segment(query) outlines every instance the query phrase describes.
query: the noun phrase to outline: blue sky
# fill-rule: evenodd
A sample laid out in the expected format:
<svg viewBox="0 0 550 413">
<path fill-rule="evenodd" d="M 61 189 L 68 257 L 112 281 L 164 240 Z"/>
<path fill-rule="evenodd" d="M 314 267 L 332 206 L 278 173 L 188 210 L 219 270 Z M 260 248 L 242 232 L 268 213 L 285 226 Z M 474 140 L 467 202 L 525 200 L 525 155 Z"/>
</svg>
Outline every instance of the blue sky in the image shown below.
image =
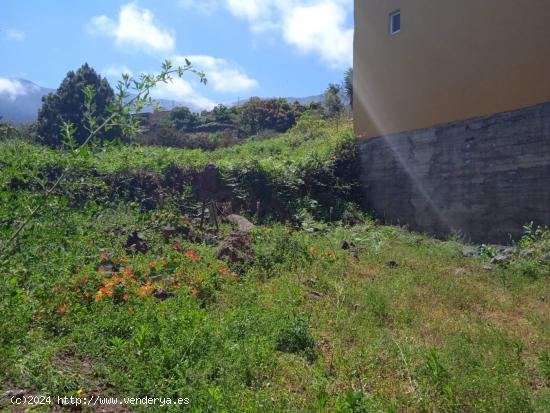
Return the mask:
<svg viewBox="0 0 550 413">
<path fill-rule="evenodd" d="M 169 58 L 177 63 L 187 56 L 210 80 L 207 86 L 200 85 L 190 76 L 158 90 L 155 97 L 188 101 L 206 107 L 218 102 L 232 102 L 248 96 L 287 96 L 298 97 L 318 94 L 324 90 L 329 82 L 341 82 L 345 70 L 352 63 L 353 0 L 148 0 L 126 1 L 106 0 L 84 1 L 52 0 L 27 0 L 23 2 L 3 1 L 0 7 L 0 77 L 20 77 L 47 87 L 57 87 L 68 71 L 86 62 L 114 82 L 124 70 L 134 74 L 157 71 L 164 59 Z M 0 88 L 9 84 L 4 80 Z"/>
</svg>

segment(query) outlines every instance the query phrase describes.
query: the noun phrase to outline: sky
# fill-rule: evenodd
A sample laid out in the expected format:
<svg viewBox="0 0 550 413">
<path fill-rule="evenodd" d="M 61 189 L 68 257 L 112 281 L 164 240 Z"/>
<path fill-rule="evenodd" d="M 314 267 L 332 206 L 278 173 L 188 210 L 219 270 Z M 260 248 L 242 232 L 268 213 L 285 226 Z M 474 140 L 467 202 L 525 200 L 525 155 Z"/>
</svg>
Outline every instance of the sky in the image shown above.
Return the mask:
<svg viewBox="0 0 550 413">
<path fill-rule="evenodd" d="M 196 68 L 206 73 L 208 85 L 201 85 L 194 76 L 189 74 L 157 89 L 153 97 L 190 102 L 206 109 L 217 103 L 231 103 L 250 96 L 271 97 L 275 96 L 300 97 L 320 94 L 330 83 L 341 83 L 344 71 L 352 65 L 353 0 L 138 0 L 134 1 L 102 0 L 32 0 L 18 1 L 0 0 L 0 78 L 13 77 L 27 79 L 43 87 L 57 88 L 69 70 L 77 70 L 85 61 L 114 85 L 123 72 L 133 74 L 158 72 L 163 60 L 169 59 L 175 64 L 182 64 L 186 56 Z M 0 89 L 11 87 L 5 78 L 0 84 Z"/>
</svg>

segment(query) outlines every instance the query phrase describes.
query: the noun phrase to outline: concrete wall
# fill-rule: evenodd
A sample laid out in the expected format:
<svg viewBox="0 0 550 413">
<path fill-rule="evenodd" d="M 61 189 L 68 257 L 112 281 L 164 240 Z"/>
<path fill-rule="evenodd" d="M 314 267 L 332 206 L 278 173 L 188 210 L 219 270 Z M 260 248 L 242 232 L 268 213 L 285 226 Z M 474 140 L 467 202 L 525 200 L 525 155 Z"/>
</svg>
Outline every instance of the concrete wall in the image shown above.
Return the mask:
<svg viewBox="0 0 550 413">
<path fill-rule="evenodd" d="M 370 137 L 427 127 L 447 122 L 494 114 L 550 101 L 550 0 L 355 0 L 354 73 L 354 117 L 357 136 Z M 389 14 L 401 10 L 401 31 L 393 36 L 389 32 Z"/>
<path fill-rule="evenodd" d="M 488 117 L 450 123 L 430 128 L 367 139 L 361 143 L 362 177 L 368 210 L 372 210 L 386 222 L 408 224 L 411 229 L 432 233 L 444 237 L 454 232 L 461 234 L 469 241 L 505 243 L 512 237 L 516 239 L 522 235 L 522 225 L 532 220 L 539 224 L 550 225 L 550 102 L 541 105 Z"/>
</svg>

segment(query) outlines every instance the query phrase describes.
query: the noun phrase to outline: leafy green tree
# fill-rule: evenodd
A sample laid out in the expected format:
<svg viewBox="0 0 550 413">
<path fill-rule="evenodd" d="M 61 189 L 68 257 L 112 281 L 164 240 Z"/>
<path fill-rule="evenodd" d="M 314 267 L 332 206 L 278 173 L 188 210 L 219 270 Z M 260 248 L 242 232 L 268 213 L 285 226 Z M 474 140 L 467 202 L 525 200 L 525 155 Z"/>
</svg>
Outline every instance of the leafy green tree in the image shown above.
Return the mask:
<svg viewBox="0 0 550 413">
<path fill-rule="evenodd" d="M 56 91 L 42 98 L 43 103 L 38 115 L 38 136 L 43 143 L 56 147 L 63 146 L 61 129 L 66 122 L 71 123 L 75 129 L 73 137 L 77 144 L 82 144 L 90 134 L 90 128 L 84 115 L 89 108 L 86 107 L 86 98 L 84 90 L 87 86 L 94 91 L 93 115 L 100 125 L 109 115 L 109 108 L 113 103 L 115 98 L 114 93 L 107 80 L 98 75 L 95 70 L 86 63 L 75 72 L 70 71 Z M 109 140 L 120 136 L 120 128 L 114 127 L 97 133 L 96 138 L 103 140 Z"/>
<path fill-rule="evenodd" d="M 324 94 L 325 101 L 324 104 L 325 109 L 325 113 L 328 118 L 339 118 L 344 110 L 344 106 L 340 98 L 341 88 L 338 84 L 330 84 L 329 85 Z"/>
<path fill-rule="evenodd" d="M 223 104 L 219 104 L 212 109 L 211 114 L 213 118 L 213 121 L 219 123 L 228 124 L 232 123 L 232 116 L 230 109 L 224 105 Z"/>
<path fill-rule="evenodd" d="M 285 99 L 281 98 L 277 99 L 261 99 L 257 97 L 253 97 L 246 103 L 240 107 L 240 122 L 241 126 L 247 134 L 254 135 L 260 131 L 269 129 L 279 132 L 284 132 L 294 126 L 297 120 L 305 110 L 300 104 L 296 102 L 292 105 Z"/>
<path fill-rule="evenodd" d="M 353 70 L 354 69 L 350 68 L 345 72 L 344 78 L 344 82 L 343 86 L 346 97 L 348 98 L 350 107 L 353 107 Z"/>
<path fill-rule="evenodd" d="M 195 113 L 191 112 L 189 108 L 185 107 L 177 107 L 172 110 L 170 114 L 170 119 L 174 127 L 179 130 L 183 131 L 187 131 L 191 129 L 199 124 L 199 117 Z"/>
</svg>

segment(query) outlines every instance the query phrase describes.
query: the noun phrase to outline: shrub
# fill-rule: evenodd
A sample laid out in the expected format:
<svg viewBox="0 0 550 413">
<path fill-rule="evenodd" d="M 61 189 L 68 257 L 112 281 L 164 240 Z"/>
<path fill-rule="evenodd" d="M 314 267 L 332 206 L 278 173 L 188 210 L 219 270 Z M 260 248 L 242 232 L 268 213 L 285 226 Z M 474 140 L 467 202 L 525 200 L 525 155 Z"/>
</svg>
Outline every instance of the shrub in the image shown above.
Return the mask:
<svg viewBox="0 0 550 413">
<path fill-rule="evenodd" d="M 277 333 L 276 342 L 276 349 L 283 352 L 299 354 L 311 361 L 315 358 L 315 354 L 314 350 L 315 344 L 315 340 L 311 333 L 308 320 L 302 316 L 292 316 L 286 319 L 283 325 Z"/>
</svg>

